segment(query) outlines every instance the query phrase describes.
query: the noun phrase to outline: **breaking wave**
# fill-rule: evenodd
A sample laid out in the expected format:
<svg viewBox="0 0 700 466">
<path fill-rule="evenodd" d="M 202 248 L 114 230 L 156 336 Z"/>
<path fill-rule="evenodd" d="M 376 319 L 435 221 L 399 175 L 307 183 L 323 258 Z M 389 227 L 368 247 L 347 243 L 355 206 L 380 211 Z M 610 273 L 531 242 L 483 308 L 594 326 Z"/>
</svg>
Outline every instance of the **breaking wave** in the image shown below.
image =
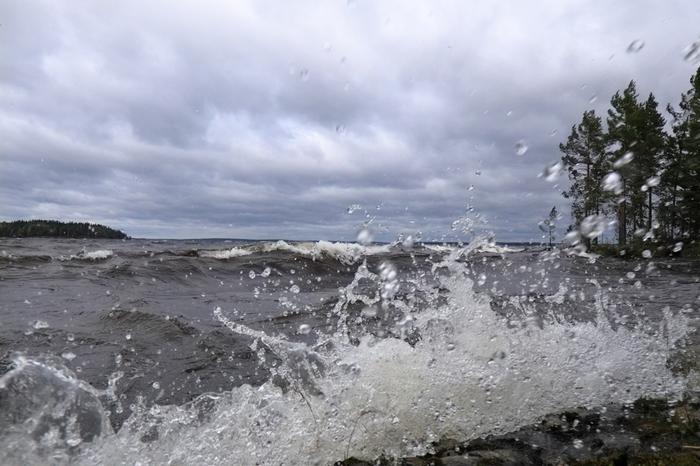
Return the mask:
<svg viewBox="0 0 700 466">
<path fill-rule="evenodd" d="M 105 260 L 111 258 L 114 254 L 113 250 L 101 249 L 100 250 L 88 251 L 83 251 L 77 254 L 73 255 L 66 258 L 62 256 L 57 259 L 61 260 L 77 260 L 96 261 Z"/>
<path fill-rule="evenodd" d="M 242 247 L 234 247 L 230 249 L 209 251 L 199 251 L 198 256 L 219 259 L 228 259 L 262 253 L 286 252 L 316 260 L 331 258 L 348 265 L 355 263 L 367 256 L 390 253 L 392 245 L 378 245 L 364 246 L 359 244 L 323 241 L 313 242 L 291 243 L 281 240 L 274 242 L 265 242 Z"/>
</svg>

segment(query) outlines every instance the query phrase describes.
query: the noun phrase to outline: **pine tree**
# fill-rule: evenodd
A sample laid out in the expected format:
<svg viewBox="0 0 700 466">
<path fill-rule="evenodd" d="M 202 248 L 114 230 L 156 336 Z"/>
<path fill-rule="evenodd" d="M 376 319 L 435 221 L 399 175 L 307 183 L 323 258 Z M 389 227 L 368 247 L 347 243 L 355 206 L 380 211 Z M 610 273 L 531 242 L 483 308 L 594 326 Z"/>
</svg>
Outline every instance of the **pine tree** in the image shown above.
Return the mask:
<svg viewBox="0 0 700 466">
<path fill-rule="evenodd" d="M 640 106 L 640 117 L 638 121 L 639 126 L 638 130 L 639 138 L 636 148 L 637 156 L 633 164 L 635 178 L 634 187 L 639 186 L 642 200 L 636 227 L 641 228 L 645 225 L 648 232 L 652 233 L 654 224 L 654 196 L 660 183 L 659 175 L 666 146 L 666 137 L 664 130 L 665 120 L 657 109 L 659 104 L 651 93 L 646 102 Z"/>
<path fill-rule="evenodd" d="M 690 80 L 691 89 L 682 95 L 678 111 L 669 105 L 667 108 L 673 119 L 672 127 L 673 135 L 668 144 L 666 170 L 662 179 L 664 206 L 669 208 L 667 221 L 671 224 L 666 228 L 672 237 L 679 236 L 697 240 L 700 236 L 700 78 L 700 67 Z"/>
<path fill-rule="evenodd" d="M 601 183 L 608 166 L 605 149 L 605 138 L 601 118 L 596 115 L 594 110 L 584 112 L 581 123 L 573 126 L 566 143 L 558 145 L 563 154 L 562 161 L 568 172 L 568 176 L 571 183 L 569 190 L 563 193 L 565 198 L 571 199 L 572 205 L 571 213 L 574 221 L 577 225 L 585 218 L 594 214 L 601 214 L 604 208 L 604 194 Z"/>
<path fill-rule="evenodd" d="M 610 159 L 617 161 L 622 160 L 626 154 L 633 153 L 636 159 L 636 147 L 640 139 L 639 129 L 640 125 L 641 108 L 637 101 L 638 96 L 635 82 L 631 81 L 621 95 L 619 91 L 610 99 L 612 108 L 608 110 L 608 117 L 607 122 L 608 128 L 607 139 Z M 640 205 L 641 184 L 635 174 L 633 161 L 617 167 L 616 171 L 621 176 L 621 192 L 617 200 L 618 244 L 622 246 L 626 244 L 628 236 L 628 226 L 634 226 L 636 213 Z"/>
</svg>

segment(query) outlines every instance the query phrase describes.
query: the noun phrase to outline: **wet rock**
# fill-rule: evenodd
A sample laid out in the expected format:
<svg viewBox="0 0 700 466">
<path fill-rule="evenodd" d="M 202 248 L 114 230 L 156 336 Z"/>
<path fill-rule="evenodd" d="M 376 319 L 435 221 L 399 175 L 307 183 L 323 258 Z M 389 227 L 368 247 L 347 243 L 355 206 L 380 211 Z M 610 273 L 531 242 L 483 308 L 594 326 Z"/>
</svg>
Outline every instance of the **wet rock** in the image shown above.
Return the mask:
<svg viewBox="0 0 700 466">
<path fill-rule="evenodd" d="M 433 445 L 434 453 L 418 457 L 404 458 L 391 461 L 381 459 L 376 462 L 364 462 L 352 459 L 338 464 L 347 465 L 371 465 L 396 464 L 410 466 L 543 465 L 614 465 L 700 465 L 700 399 L 697 393 L 689 393 L 683 401 L 677 403 L 662 399 L 640 399 L 630 405 L 611 405 L 600 409 L 592 410 L 581 408 L 546 416 L 538 423 L 509 434 L 477 439 L 467 442 L 462 442 L 452 439 L 444 439 Z"/>
</svg>

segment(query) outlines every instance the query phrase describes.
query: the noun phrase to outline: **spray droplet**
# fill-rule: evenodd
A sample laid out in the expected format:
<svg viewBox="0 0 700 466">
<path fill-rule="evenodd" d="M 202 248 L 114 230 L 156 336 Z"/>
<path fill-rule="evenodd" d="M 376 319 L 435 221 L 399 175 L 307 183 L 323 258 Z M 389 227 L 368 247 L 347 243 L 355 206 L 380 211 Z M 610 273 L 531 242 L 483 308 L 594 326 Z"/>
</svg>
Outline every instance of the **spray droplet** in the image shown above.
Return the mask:
<svg viewBox="0 0 700 466">
<path fill-rule="evenodd" d="M 652 176 L 646 180 L 646 185 L 649 187 L 655 187 L 659 185 L 660 183 L 660 177 L 658 176 Z"/>
<path fill-rule="evenodd" d="M 605 230 L 607 226 L 607 220 L 604 216 L 600 215 L 590 215 L 582 220 L 581 224 L 579 229 L 581 234 L 587 238 L 593 239 L 601 235 Z"/>
<path fill-rule="evenodd" d="M 604 177 L 603 181 L 602 186 L 605 191 L 611 191 L 617 194 L 622 194 L 622 181 L 620 175 L 616 172 L 610 172 Z"/>
<path fill-rule="evenodd" d="M 300 293 L 300 289 L 298 285 L 295 284 L 290 287 L 289 290 L 291 293 L 296 294 Z"/>
<path fill-rule="evenodd" d="M 76 339 L 75 338 L 74 334 L 70 333 L 69 332 L 66 336 L 67 341 L 72 342 Z"/>
<path fill-rule="evenodd" d="M 526 144 L 524 140 L 519 140 L 515 145 L 515 151 L 518 156 L 522 156 L 526 154 L 529 148 L 527 144 Z"/>
<path fill-rule="evenodd" d="M 694 42 L 687 46 L 684 50 L 684 60 L 688 62 L 695 62 L 700 61 L 700 39 L 699 41 Z"/>
<path fill-rule="evenodd" d="M 574 438 L 573 443 L 574 448 L 579 449 L 583 448 L 584 445 L 583 440 L 579 439 L 575 439 Z"/>
<path fill-rule="evenodd" d="M 371 244 L 373 238 L 371 232 L 366 228 L 362 228 L 358 233 L 357 238 L 357 242 L 363 245 L 366 245 Z"/>
<path fill-rule="evenodd" d="M 674 253 L 680 252 L 683 248 L 683 242 L 677 242 L 672 249 Z"/>
<path fill-rule="evenodd" d="M 483 286 L 485 283 L 487 278 L 485 274 L 483 273 L 481 273 L 478 278 L 478 280 L 477 282 L 479 286 Z"/>
<path fill-rule="evenodd" d="M 69 361 L 71 361 L 76 358 L 76 354 L 71 352 L 63 352 L 60 356 Z"/>
<path fill-rule="evenodd" d="M 626 152 L 623 156 L 614 162 L 613 167 L 615 168 L 619 168 L 628 164 L 634 159 L 634 154 L 631 152 Z"/>
<path fill-rule="evenodd" d="M 37 329 L 42 329 L 50 327 L 49 326 L 49 325 L 46 321 L 38 320 L 33 323 L 33 328 L 39 330 Z"/>
<path fill-rule="evenodd" d="M 271 272 L 271 269 L 268 267 L 267 267 L 261 272 L 260 276 L 265 278 L 270 276 Z"/>
<path fill-rule="evenodd" d="M 250 279 L 255 279 L 256 277 L 256 272 L 252 270 L 250 271 L 249 271 L 248 275 Z"/>
<path fill-rule="evenodd" d="M 560 162 L 555 162 L 545 167 L 543 171 L 539 176 L 543 178 L 549 182 L 553 182 L 557 181 L 558 177 L 559 177 L 563 168 L 563 164 Z"/>
<path fill-rule="evenodd" d="M 153 389 L 157 390 L 160 389 L 160 385 L 159 382 L 156 381 L 152 383 L 152 385 Z"/>
<path fill-rule="evenodd" d="M 597 95 L 593 94 L 589 99 L 589 103 L 591 104 L 594 104 L 598 99 Z"/>
<path fill-rule="evenodd" d="M 132 338 L 132 337 L 131 333 L 127 333 L 125 336 L 126 340 L 131 340 Z"/>
<path fill-rule="evenodd" d="M 636 39 L 629 44 L 627 48 L 627 52 L 630 53 L 637 53 L 641 51 L 645 45 L 644 41 L 640 40 L 641 39 Z"/>
<path fill-rule="evenodd" d="M 652 257 L 652 255 L 651 251 L 647 249 L 642 252 L 642 256 L 647 259 Z"/>
<path fill-rule="evenodd" d="M 311 326 L 307 324 L 301 324 L 298 328 L 298 334 L 301 334 L 305 335 L 310 333 L 311 331 Z"/>
</svg>

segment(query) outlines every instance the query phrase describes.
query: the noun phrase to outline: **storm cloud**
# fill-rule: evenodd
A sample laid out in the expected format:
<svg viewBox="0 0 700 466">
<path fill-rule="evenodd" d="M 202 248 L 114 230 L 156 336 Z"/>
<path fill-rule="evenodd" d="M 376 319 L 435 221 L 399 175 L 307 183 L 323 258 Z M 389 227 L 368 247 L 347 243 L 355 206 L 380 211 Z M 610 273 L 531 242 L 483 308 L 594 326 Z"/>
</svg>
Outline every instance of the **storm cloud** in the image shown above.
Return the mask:
<svg viewBox="0 0 700 466">
<path fill-rule="evenodd" d="M 130 1 L 118 2 L 22 0 L 0 4 L 0 219 L 55 218 L 105 223 L 141 237 L 219 237 L 353 240 L 362 223 L 370 220 L 378 240 L 421 231 L 425 239 L 456 239 L 453 220 L 478 214 L 487 222 L 481 226 L 503 241 L 539 240 L 538 223 L 555 204 L 563 214 L 562 227 L 568 223 L 568 208 L 560 193 L 566 186 L 565 176 L 553 184 L 537 177 L 545 166 L 559 158 L 558 146 L 586 108 L 604 115 L 611 95 L 634 78 L 642 95 L 653 91 L 662 106 L 677 102 L 697 64 L 684 61 L 683 49 L 700 36 L 700 10 L 694 0 L 667 2 L 438 2 L 339 0 L 327 2 Z M 530 149 L 519 157 L 513 147 L 522 139 Z M 626 50 L 635 39 L 645 44 L 637 53 Z"/>
</svg>

